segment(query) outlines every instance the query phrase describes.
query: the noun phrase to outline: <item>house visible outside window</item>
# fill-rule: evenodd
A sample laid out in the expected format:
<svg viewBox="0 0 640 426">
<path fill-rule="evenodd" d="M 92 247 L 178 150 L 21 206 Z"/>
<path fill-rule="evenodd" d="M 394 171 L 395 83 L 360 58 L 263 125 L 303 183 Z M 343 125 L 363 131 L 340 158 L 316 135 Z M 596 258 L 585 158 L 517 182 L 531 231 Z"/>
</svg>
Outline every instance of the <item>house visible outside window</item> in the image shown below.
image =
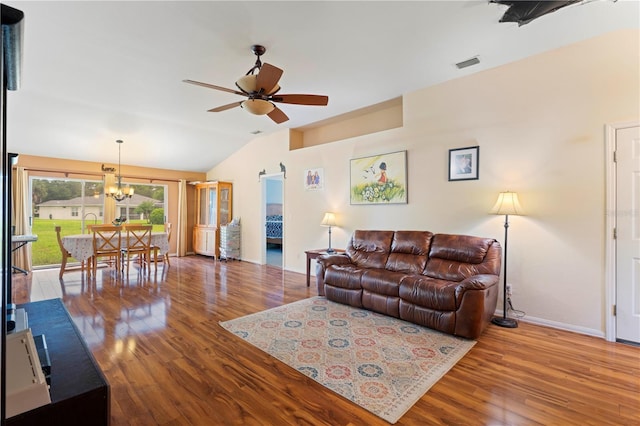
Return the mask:
<svg viewBox="0 0 640 426">
<path fill-rule="evenodd" d="M 71 212 L 71 216 L 74 217 L 78 217 L 79 215 L 79 208 L 77 207 L 72 207 Z"/>
</svg>

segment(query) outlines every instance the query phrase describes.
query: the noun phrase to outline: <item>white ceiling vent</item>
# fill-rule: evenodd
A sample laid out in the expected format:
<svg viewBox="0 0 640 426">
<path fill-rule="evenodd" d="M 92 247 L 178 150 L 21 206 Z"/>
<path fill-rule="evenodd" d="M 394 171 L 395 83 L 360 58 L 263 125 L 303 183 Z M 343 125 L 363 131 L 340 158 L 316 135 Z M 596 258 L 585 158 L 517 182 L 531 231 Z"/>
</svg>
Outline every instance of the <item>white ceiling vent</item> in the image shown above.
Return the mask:
<svg viewBox="0 0 640 426">
<path fill-rule="evenodd" d="M 475 65 L 480 63 L 479 57 L 477 56 L 476 56 L 461 62 L 455 64 L 458 69 L 462 69 L 470 66 Z"/>
</svg>

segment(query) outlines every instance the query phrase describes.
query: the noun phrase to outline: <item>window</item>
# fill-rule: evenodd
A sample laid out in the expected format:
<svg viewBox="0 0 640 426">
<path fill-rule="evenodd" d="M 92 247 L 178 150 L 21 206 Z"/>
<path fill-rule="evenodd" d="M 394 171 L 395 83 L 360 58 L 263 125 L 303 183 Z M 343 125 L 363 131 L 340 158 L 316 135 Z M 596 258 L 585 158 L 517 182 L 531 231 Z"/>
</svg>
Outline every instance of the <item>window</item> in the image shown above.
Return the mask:
<svg viewBox="0 0 640 426">
<path fill-rule="evenodd" d="M 30 180 L 32 223 L 32 233 L 38 235 L 38 241 L 33 243 L 32 258 L 34 267 L 60 264 L 60 252 L 56 239 L 55 226 L 61 226 L 61 235 L 85 234 L 88 225 L 104 222 L 104 185 L 102 180 L 93 180 L 49 178 L 32 176 Z M 125 216 L 128 222 L 139 223 L 152 223 L 162 230 L 166 217 L 167 185 L 132 184 L 135 192 L 133 198 L 118 202 L 115 213 L 116 217 Z"/>
</svg>

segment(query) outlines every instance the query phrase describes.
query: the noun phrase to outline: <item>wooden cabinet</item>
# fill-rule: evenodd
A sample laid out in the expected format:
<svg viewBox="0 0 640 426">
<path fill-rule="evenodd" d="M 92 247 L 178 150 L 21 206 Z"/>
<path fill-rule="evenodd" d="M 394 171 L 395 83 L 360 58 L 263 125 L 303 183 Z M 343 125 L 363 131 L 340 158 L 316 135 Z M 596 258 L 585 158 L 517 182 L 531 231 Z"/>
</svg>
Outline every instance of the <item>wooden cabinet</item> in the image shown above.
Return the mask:
<svg viewBox="0 0 640 426">
<path fill-rule="evenodd" d="M 194 250 L 196 253 L 211 256 L 216 256 L 215 244 L 216 238 L 216 231 L 211 229 L 196 227 L 194 231 Z"/>
<path fill-rule="evenodd" d="M 223 182 L 216 181 L 196 184 L 196 224 L 194 228 L 194 251 L 199 254 L 210 256 L 219 257 L 220 235 L 220 227 L 228 224 L 232 219 L 232 184 L 229 182 Z"/>
</svg>

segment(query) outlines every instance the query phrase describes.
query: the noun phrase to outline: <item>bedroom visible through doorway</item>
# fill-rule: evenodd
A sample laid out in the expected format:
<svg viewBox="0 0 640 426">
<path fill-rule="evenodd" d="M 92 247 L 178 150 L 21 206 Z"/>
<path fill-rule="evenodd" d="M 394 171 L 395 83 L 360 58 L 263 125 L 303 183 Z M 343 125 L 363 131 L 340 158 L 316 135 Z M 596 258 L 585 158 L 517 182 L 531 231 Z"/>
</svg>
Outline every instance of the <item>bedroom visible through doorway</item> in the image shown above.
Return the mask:
<svg viewBox="0 0 640 426">
<path fill-rule="evenodd" d="M 275 175 L 262 177 L 265 181 L 264 191 L 265 231 L 265 264 L 283 268 L 283 245 L 284 213 L 283 190 L 283 175 Z"/>
</svg>

